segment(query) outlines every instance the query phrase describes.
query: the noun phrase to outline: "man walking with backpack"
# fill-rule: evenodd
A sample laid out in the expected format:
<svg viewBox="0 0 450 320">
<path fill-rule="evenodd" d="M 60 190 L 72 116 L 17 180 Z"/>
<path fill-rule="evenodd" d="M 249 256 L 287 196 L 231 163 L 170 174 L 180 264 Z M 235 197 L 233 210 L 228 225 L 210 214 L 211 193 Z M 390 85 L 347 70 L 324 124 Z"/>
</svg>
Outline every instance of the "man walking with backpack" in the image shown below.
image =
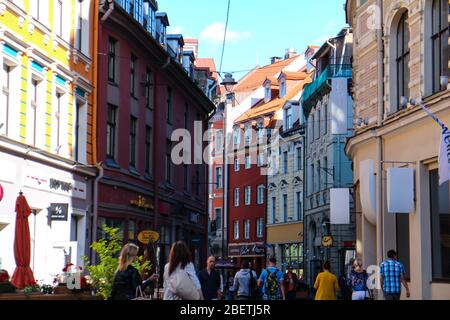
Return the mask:
<svg viewBox="0 0 450 320">
<path fill-rule="evenodd" d="M 263 300 L 286 300 L 284 284 L 284 277 L 282 272 L 275 267 L 277 262 L 275 258 L 271 258 L 269 261 L 269 267 L 263 271 L 258 282 L 258 286 L 262 286 L 263 290 L 262 289 L 263 295 Z"/>
<path fill-rule="evenodd" d="M 257 276 L 255 271 L 251 270 L 248 261 L 244 261 L 242 264 L 242 269 L 237 273 L 235 277 L 233 286 L 231 290 L 236 293 L 237 300 L 256 300 L 257 281 L 256 283 Z"/>
</svg>

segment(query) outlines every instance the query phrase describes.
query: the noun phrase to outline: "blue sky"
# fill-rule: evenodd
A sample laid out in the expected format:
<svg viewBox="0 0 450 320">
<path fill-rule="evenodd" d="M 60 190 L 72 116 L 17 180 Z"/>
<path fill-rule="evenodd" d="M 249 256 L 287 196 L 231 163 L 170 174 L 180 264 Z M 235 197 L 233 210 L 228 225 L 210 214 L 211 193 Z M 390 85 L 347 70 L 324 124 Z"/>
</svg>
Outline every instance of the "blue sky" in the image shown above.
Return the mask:
<svg viewBox="0 0 450 320">
<path fill-rule="evenodd" d="M 345 26 L 345 13 L 343 7 L 346 0 L 231 0 L 228 36 L 222 69 L 224 73 L 251 69 L 257 65 L 265 65 L 269 63 L 272 56 L 283 56 L 287 48 L 294 47 L 298 53 L 303 52 L 309 44 L 314 45 L 321 45 L 327 38 L 336 34 Z M 214 57 L 218 71 L 219 69 L 228 0 L 158 0 L 159 10 L 168 13 L 170 24 L 169 33 L 182 33 L 185 38 L 191 37 L 199 39 L 199 57 Z M 233 74 L 237 80 L 246 74 L 243 72 L 237 72 Z"/>
</svg>

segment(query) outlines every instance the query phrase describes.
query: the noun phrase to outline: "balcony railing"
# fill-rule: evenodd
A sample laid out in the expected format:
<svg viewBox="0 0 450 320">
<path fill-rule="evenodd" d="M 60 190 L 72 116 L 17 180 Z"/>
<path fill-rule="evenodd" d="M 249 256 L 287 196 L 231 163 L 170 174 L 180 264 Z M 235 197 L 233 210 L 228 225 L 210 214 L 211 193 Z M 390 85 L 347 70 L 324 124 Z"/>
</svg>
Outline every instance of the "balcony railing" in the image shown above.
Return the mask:
<svg viewBox="0 0 450 320">
<path fill-rule="evenodd" d="M 352 68 L 350 64 L 333 64 L 327 66 L 323 72 L 310 84 L 305 87 L 302 97 L 303 103 L 307 105 L 315 96 L 318 92 L 328 85 L 328 80 L 334 78 L 352 78 Z"/>
</svg>

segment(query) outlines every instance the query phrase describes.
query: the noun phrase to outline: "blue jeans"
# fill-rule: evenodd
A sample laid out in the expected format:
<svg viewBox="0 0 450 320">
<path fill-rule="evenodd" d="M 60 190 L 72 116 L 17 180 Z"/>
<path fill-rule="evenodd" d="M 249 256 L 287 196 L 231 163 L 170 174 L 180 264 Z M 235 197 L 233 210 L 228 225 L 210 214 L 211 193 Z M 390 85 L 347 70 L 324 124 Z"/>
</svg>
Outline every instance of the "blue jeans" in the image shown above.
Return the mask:
<svg viewBox="0 0 450 320">
<path fill-rule="evenodd" d="M 400 300 L 401 293 L 384 293 L 385 300 L 390 301 L 396 301 Z"/>
</svg>

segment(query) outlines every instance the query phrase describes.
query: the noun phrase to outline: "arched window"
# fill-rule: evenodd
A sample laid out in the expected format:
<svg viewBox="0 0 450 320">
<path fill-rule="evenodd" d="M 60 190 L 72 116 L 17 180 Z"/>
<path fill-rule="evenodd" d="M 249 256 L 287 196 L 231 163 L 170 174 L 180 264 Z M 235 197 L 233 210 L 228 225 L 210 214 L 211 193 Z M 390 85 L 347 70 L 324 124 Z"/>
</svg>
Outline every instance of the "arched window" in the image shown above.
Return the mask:
<svg viewBox="0 0 450 320">
<path fill-rule="evenodd" d="M 401 17 L 398 25 L 396 37 L 396 76 L 397 109 L 399 110 L 405 106 L 402 107 L 401 102 L 402 97 L 406 97 L 409 98 L 409 79 L 410 77 L 409 66 L 408 66 L 410 58 L 409 41 L 409 27 L 407 22 L 408 16 L 406 11 Z"/>
<path fill-rule="evenodd" d="M 448 70 L 448 15 L 449 9 L 447 0 L 433 0 L 431 19 L 431 54 L 432 64 L 431 62 L 432 70 L 432 93 L 441 92 L 440 77 L 449 74 Z"/>
</svg>

